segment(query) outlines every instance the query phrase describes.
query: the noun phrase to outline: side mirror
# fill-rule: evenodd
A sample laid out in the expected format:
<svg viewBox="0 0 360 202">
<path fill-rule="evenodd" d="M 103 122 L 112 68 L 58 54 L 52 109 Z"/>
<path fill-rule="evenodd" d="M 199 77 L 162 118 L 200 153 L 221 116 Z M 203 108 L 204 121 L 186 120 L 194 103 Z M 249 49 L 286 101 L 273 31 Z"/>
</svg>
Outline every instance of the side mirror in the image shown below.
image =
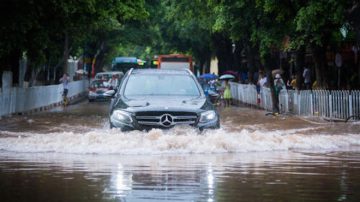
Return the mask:
<svg viewBox="0 0 360 202">
<path fill-rule="evenodd" d="M 208 96 L 209 97 L 212 104 L 218 104 L 219 98 L 220 100 L 220 94 L 214 91 L 210 90 L 209 89 Z"/>
<path fill-rule="evenodd" d="M 114 97 L 114 96 L 116 92 L 115 90 L 109 90 L 105 92 L 104 95 L 105 97 L 109 97 L 110 98 Z"/>
</svg>

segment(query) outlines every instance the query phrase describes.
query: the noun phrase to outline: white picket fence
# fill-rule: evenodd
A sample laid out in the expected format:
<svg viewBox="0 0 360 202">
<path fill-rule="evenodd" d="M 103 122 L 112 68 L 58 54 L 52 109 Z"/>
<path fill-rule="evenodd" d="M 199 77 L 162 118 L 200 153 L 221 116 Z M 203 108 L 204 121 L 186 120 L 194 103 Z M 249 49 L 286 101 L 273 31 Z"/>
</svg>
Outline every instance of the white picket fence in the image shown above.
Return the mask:
<svg viewBox="0 0 360 202">
<path fill-rule="evenodd" d="M 349 118 L 360 119 L 360 91 L 340 91 L 318 90 L 303 90 L 303 91 L 287 90 L 283 89 L 279 95 L 279 104 L 281 113 L 291 113 L 303 116 L 318 116 L 333 119 L 338 119 L 345 120 Z M 271 92 L 269 88 L 261 88 L 259 96 L 260 102 L 257 101 L 258 96 L 255 85 L 241 84 L 230 82 L 233 99 L 249 105 L 257 106 L 263 109 L 270 111 L 273 109 L 272 102 Z"/>
<path fill-rule="evenodd" d="M 58 103 L 62 101 L 62 95 L 63 87 L 61 83 L 60 85 L 38 86 L 27 88 L 21 88 L 13 87 L 9 89 L 3 89 L 0 93 L 0 116 L 16 113 L 24 112 Z M 79 80 L 81 81 L 69 82 L 69 90 L 68 97 L 72 97 L 82 93 L 86 91 L 88 87 L 88 80 Z"/>
</svg>

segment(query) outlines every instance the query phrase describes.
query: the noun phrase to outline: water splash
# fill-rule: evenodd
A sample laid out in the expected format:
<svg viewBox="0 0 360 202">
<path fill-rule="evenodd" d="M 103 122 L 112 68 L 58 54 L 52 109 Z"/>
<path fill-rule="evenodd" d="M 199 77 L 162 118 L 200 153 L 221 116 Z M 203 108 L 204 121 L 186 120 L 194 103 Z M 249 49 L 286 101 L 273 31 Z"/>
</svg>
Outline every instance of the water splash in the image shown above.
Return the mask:
<svg viewBox="0 0 360 202">
<path fill-rule="evenodd" d="M 200 133 L 195 129 L 188 127 L 177 127 L 167 130 L 154 129 L 148 132 L 135 131 L 123 133 L 118 129 L 106 129 L 105 124 L 103 129 L 95 129 L 89 132 L 57 132 L 45 134 L 40 134 L 16 132 L 2 132 L 2 138 L 0 138 L 0 150 L 16 152 L 48 152 L 63 153 L 86 154 L 190 154 L 230 153 L 249 152 L 280 151 L 295 150 L 347 150 L 350 148 L 360 148 L 360 140 L 359 135 L 355 134 L 330 135 L 328 134 L 309 134 L 309 132 L 315 128 L 284 130 L 266 131 L 259 129 L 244 129 L 237 131 L 227 131 L 226 129 L 210 130 Z"/>
</svg>

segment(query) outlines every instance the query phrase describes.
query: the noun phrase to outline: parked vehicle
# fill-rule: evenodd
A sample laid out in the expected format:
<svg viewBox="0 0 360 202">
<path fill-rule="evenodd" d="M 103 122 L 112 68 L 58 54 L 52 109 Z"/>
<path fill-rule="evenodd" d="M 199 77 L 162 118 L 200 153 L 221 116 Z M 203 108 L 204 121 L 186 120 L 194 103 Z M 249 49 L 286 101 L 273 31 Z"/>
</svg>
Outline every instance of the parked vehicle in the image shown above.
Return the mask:
<svg viewBox="0 0 360 202">
<path fill-rule="evenodd" d="M 210 101 L 205 95 L 201 87 L 193 73 L 189 70 L 138 69 L 131 69 L 125 76 L 117 91 L 111 90 L 105 94 L 113 98 L 110 109 L 110 127 L 120 128 L 123 130 L 147 130 L 153 128 L 162 128 L 164 129 L 183 124 L 193 126 L 202 130 L 208 128 L 220 128 L 220 120 L 218 112 Z"/>
<path fill-rule="evenodd" d="M 89 102 L 95 101 L 98 100 L 108 100 L 109 98 L 104 95 L 104 93 L 110 90 L 111 86 L 107 85 L 107 81 L 103 80 L 96 80 L 92 81 L 89 88 L 88 97 Z"/>
<path fill-rule="evenodd" d="M 188 69 L 192 71 L 193 72 L 194 71 L 193 66 L 192 57 L 187 55 L 177 54 L 170 54 L 168 55 L 159 55 L 158 57 L 157 66 L 158 64 L 157 68 L 162 69 Z"/>
<path fill-rule="evenodd" d="M 121 79 L 123 77 L 124 73 L 119 71 L 109 71 L 105 72 L 100 72 L 95 75 L 95 80 L 98 80 L 109 81 L 112 77 L 114 75 L 118 77 L 118 79 Z"/>
</svg>

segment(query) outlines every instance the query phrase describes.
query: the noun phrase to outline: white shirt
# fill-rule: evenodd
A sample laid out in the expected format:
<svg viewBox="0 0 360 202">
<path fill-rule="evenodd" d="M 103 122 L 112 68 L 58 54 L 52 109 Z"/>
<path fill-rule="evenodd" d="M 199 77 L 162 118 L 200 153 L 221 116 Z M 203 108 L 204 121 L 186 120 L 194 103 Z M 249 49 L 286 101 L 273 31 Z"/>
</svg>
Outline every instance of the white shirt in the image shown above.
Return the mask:
<svg viewBox="0 0 360 202">
<path fill-rule="evenodd" d="M 60 79 L 60 83 L 61 81 L 63 83 L 63 87 L 64 89 L 68 89 L 69 77 L 65 76 L 67 77 L 63 77 Z"/>
<path fill-rule="evenodd" d="M 264 78 L 261 78 L 259 82 L 260 86 L 260 87 L 264 87 L 264 85 L 265 85 L 267 81 L 267 77 L 262 77 Z"/>
</svg>

